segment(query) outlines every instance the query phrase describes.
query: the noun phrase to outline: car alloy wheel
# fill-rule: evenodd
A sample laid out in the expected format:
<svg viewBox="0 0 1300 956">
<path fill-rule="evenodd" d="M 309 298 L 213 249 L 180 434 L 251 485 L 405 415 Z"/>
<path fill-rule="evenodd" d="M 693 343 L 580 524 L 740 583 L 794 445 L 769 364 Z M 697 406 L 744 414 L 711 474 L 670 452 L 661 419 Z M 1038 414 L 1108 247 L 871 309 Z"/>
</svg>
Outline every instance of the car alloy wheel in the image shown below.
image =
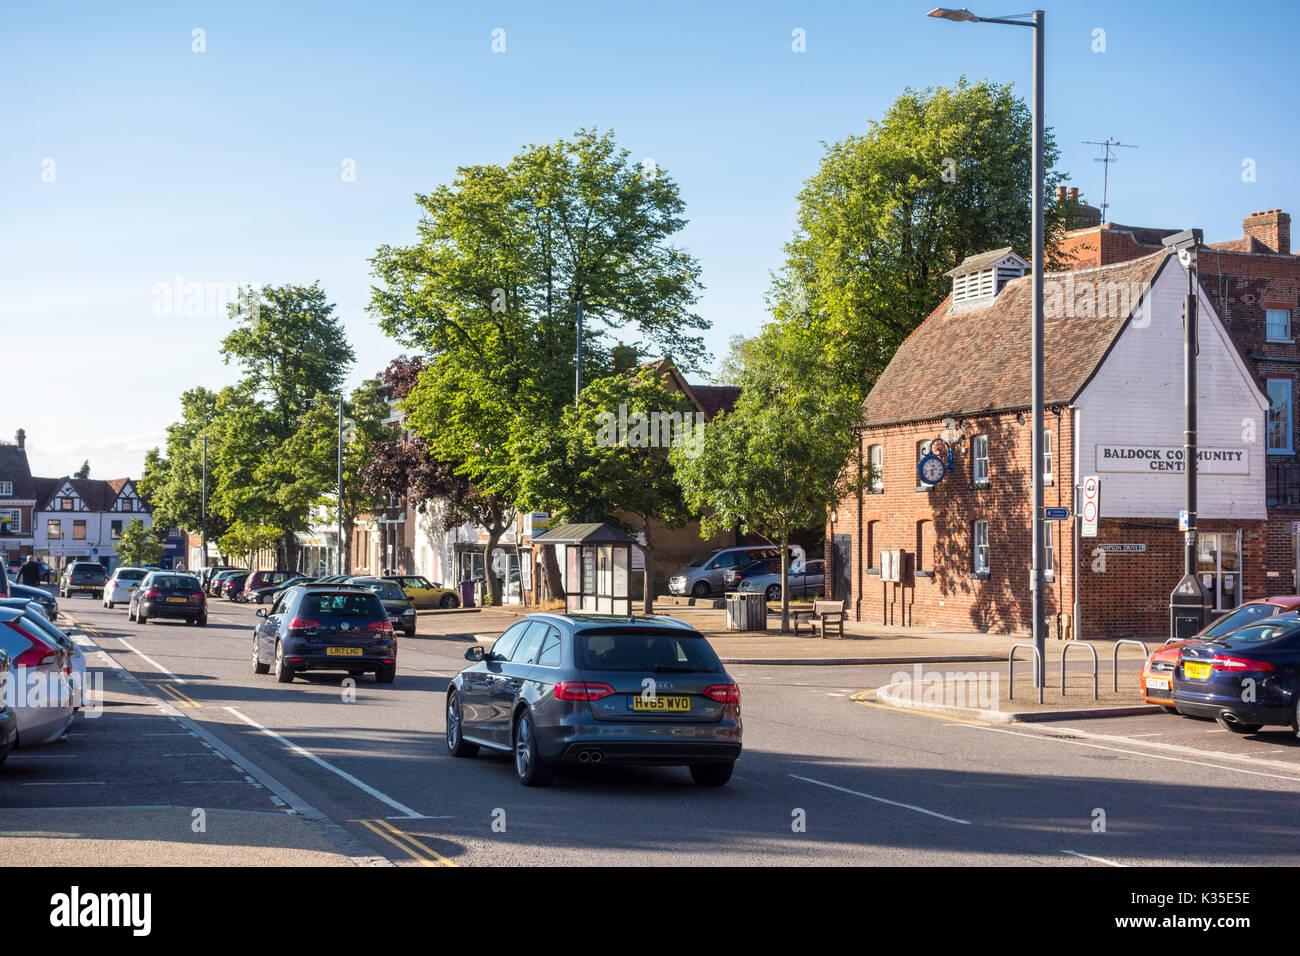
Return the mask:
<svg viewBox="0 0 1300 956">
<path fill-rule="evenodd" d="M 765 597 L 767 601 L 774 602 L 780 600 L 781 594 L 780 585 L 774 584 L 767 588 Z"/>
<path fill-rule="evenodd" d="M 473 757 L 479 752 L 479 746 L 465 740 L 463 734 L 463 722 L 459 698 L 454 690 L 449 690 L 447 697 L 446 726 L 446 741 L 449 753 L 455 757 Z"/>
<path fill-rule="evenodd" d="M 278 681 L 282 683 L 288 683 L 293 681 L 293 670 L 284 660 L 283 644 L 277 641 L 275 655 L 274 673 Z"/>
<path fill-rule="evenodd" d="M 692 595 L 698 598 L 707 597 L 710 593 L 711 589 L 709 584 L 704 581 L 699 581 L 692 587 Z"/>
<path fill-rule="evenodd" d="M 257 639 L 254 637 L 253 646 L 253 670 L 255 674 L 268 674 L 270 666 L 260 660 L 260 656 L 258 652 L 258 646 Z"/>
<path fill-rule="evenodd" d="M 523 710 L 516 724 L 515 741 L 515 765 L 519 781 L 525 786 L 543 786 L 550 782 L 551 776 L 550 768 L 543 763 L 538 754 L 536 740 L 531 715 L 528 710 Z"/>
</svg>

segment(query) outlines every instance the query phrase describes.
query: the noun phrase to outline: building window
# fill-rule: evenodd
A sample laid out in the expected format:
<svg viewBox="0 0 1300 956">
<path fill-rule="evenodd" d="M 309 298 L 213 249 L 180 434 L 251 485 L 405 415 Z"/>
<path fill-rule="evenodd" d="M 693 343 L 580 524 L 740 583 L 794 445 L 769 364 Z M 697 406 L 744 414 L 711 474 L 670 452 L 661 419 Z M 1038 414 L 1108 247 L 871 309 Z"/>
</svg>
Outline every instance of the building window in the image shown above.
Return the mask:
<svg viewBox="0 0 1300 956">
<path fill-rule="evenodd" d="M 86 536 L 86 520 L 74 520 L 73 525 L 73 536 L 74 540 L 85 540 Z"/>
<path fill-rule="evenodd" d="M 868 456 L 870 475 L 869 492 L 874 493 L 880 493 L 884 491 L 883 478 L 883 445 L 876 444 L 869 447 Z"/>
<path fill-rule="evenodd" d="M 1053 431 L 1046 428 L 1043 432 L 1043 479 L 1044 483 L 1052 483 L 1054 480 L 1054 464 L 1053 447 L 1054 435 Z"/>
<path fill-rule="evenodd" d="M 972 440 L 972 468 L 973 484 L 982 486 L 989 484 L 988 435 L 977 435 Z"/>
<path fill-rule="evenodd" d="M 1288 379 L 1267 379 L 1267 392 L 1270 402 L 1267 423 L 1267 451 L 1273 453 L 1283 453 L 1288 454 L 1292 452 L 1292 381 Z"/>
<path fill-rule="evenodd" d="M 0 509 L 0 526 L 3 526 L 4 533 L 13 534 L 17 534 L 22 532 L 21 519 L 21 509 Z"/>
<path fill-rule="evenodd" d="M 122 511 L 129 512 L 133 510 L 133 499 L 127 498 L 122 500 Z"/>
<path fill-rule="evenodd" d="M 974 521 L 973 532 L 973 571 L 979 575 L 987 575 L 989 571 L 989 523 L 985 520 Z"/>
<path fill-rule="evenodd" d="M 60 510 L 73 510 L 73 500 L 70 498 L 62 498 L 60 501 Z"/>
<path fill-rule="evenodd" d="M 1290 324 L 1291 316 L 1290 310 L 1284 309 L 1271 309 L 1266 309 L 1266 337 L 1268 342 L 1284 342 L 1289 344 L 1293 341 Z"/>
<path fill-rule="evenodd" d="M 1042 521 L 1043 533 L 1043 562 L 1042 566 L 1044 577 L 1049 580 L 1054 578 L 1054 539 L 1053 534 L 1055 522 Z"/>
<path fill-rule="evenodd" d="M 120 538 L 122 533 L 122 520 L 113 520 L 110 524 L 110 530 L 111 538 L 116 539 Z"/>
<path fill-rule="evenodd" d="M 916 459 L 917 467 L 917 490 L 929 490 L 934 486 L 927 483 L 920 479 L 919 464 L 930 453 L 932 442 L 930 439 L 917 443 L 917 455 Z"/>
<path fill-rule="evenodd" d="M 52 540 L 56 540 L 61 538 L 61 521 L 58 519 L 47 519 L 47 537 Z"/>
<path fill-rule="evenodd" d="M 13 496 L 13 481 L 0 481 L 0 496 Z"/>
</svg>

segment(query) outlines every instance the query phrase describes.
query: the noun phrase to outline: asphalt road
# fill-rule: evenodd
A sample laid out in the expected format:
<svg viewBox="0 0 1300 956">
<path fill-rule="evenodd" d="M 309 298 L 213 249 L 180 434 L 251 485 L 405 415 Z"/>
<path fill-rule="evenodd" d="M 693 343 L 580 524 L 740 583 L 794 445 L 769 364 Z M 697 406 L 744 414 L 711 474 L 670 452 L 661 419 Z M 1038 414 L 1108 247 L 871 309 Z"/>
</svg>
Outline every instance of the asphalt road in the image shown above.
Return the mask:
<svg viewBox="0 0 1300 956">
<path fill-rule="evenodd" d="M 402 865 L 633 864 L 1027 865 L 1300 864 L 1300 828 L 1293 811 L 1300 788 L 1300 742 L 1282 728 L 1241 739 L 1210 723 L 1160 715 L 1040 725 L 981 725 L 889 710 L 850 697 L 885 683 L 899 666 L 729 666 L 742 689 L 746 751 L 726 789 L 696 788 L 684 768 L 594 768 L 563 774 L 550 789 L 523 789 L 506 757 L 449 758 L 444 749 L 442 701 L 448 678 L 461 668 L 469 637 L 400 637 L 398 678 L 388 687 L 361 677 L 351 694 L 339 677 L 299 678 L 287 686 L 251 672 L 252 608 L 214 600 L 207 629 L 171 622 L 139 625 L 87 598 L 62 602 L 122 671 L 91 654 L 91 666 L 104 665 L 110 685 L 147 697 L 132 707 L 105 708 L 105 719 L 79 719 L 70 741 L 11 757 L 3 772 L 0 807 L 171 806 L 247 813 L 320 815 L 316 831 L 347 857 Z"/>
</svg>

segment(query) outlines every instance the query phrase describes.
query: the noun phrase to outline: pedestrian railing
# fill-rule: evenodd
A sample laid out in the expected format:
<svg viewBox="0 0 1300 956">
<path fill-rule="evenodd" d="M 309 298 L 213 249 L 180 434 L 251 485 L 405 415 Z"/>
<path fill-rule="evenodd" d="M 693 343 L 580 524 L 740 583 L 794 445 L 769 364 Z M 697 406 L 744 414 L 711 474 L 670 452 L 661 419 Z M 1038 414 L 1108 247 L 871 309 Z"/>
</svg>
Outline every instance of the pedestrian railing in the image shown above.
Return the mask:
<svg viewBox="0 0 1300 956">
<path fill-rule="evenodd" d="M 1091 653 L 1092 663 L 1092 676 L 1094 688 L 1094 700 L 1099 700 L 1098 681 L 1098 656 L 1095 649 L 1091 644 L 1080 642 L 1067 642 L 1062 648 L 1060 663 L 1060 675 L 1061 695 L 1065 697 L 1066 687 L 1066 664 L 1067 652 L 1073 647 L 1085 648 Z"/>
<path fill-rule="evenodd" d="M 1014 699 L 1014 654 L 1016 649 L 1023 648 L 1029 649 L 1034 653 L 1035 675 L 1036 681 L 1038 675 L 1042 675 L 1044 680 L 1037 681 L 1038 687 L 1039 704 L 1043 703 L 1043 697 L 1045 680 L 1045 670 L 1042 658 L 1036 646 L 1028 643 L 1018 643 L 1011 646 L 1008 659 L 1008 700 Z"/>
<path fill-rule="evenodd" d="M 1143 663 L 1150 653 L 1143 642 L 1133 639 L 1120 639 L 1115 642 L 1112 654 L 1113 686 L 1113 691 L 1118 692 L 1118 654 L 1120 646 L 1127 644 L 1133 646 L 1137 646 L 1143 650 Z"/>
</svg>

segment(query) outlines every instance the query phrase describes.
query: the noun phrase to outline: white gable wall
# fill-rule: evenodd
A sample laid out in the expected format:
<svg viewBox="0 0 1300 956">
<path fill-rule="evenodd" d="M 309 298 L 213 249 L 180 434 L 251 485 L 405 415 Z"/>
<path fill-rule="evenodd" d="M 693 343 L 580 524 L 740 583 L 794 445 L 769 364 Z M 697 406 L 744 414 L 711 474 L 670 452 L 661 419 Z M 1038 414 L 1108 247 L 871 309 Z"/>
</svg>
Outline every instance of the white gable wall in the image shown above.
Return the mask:
<svg viewBox="0 0 1300 956">
<path fill-rule="evenodd" d="M 1078 438 L 1077 483 L 1087 474 L 1101 477 L 1101 516 L 1176 519 L 1183 504 L 1185 475 L 1177 471 L 1143 471 L 1141 463 L 1120 466 L 1104 458 L 1101 448 L 1121 446 L 1158 450 L 1163 456 L 1170 447 L 1181 448 L 1184 438 L 1184 359 L 1182 310 L 1187 274 L 1174 258 L 1166 264 L 1150 290 L 1151 308 L 1130 320 L 1100 368 L 1076 401 Z M 1210 302 L 1199 296 L 1198 437 L 1200 448 L 1241 452 L 1241 465 L 1246 474 L 1198 474 L 1198 512 L 1201 519 L 1265 519 L 1265 419 L 1268 403 L 1235 349 Z"/>
</svg>

